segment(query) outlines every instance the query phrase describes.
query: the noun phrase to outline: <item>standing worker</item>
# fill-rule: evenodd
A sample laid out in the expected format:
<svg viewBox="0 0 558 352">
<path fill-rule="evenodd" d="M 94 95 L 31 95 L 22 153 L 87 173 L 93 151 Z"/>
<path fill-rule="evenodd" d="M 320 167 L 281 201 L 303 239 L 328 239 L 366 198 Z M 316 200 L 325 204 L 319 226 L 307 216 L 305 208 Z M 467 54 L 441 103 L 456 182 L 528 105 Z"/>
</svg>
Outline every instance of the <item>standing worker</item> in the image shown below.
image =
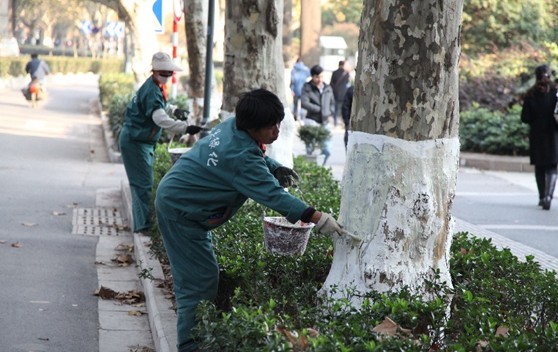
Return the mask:
<svg viewBox="0 0 558 352">
<path fill-rule="evenodd" d="M 177 306 L 177 346 L 179 352 L 196 351 L 198 347 L 190 333 L 196 324 L 195 313 L 199 302 L 203 300 L 212 301 L 216 298 L 219 278 L 219 268 L 213 249 L 211 230 L 223 224 L 233 216 L 245 202 L 249 198 L 284 215 L 289 222 L 294 223 L 298 221 L 317 223 L 316 230 L 324 234 L 341 233 L 341 227 L 331 215 L 317 211 L 283 189 L 294 185 L 298 176 L 292 169 L 282 166 L 274 160 L 265 155 L 265 144 L 271 144 L 278 138 L 280 125 L 284 117 L 284 106 L 276 95 L 264 89 L 257 89 L 243 95 L 236 106 L 235 115 L 214 127 L 209 135 L 199 140 L 190 151 L 186 152 L 162 179 L 157 191 L 155 204 L 159 226 L 170 263 Z"/>
<path fill-rule="evenodd" d="M 337 126 L 337 121 L 340 114 L 346 92 L 350 84 L 350 77 L 349 73 L 346 68 L 346 62 L 342 60 L 338 64 L 338 68 L 332 74 L 330 82 L 335 100 L 335 108 L 333 116 L 334 126 Z"/>
<path fill-rule="evenodd" d="M 307 110 L 305 124 L 314 125 L 319 125 L 329 129 L 328 122 L 329 118 L 334 114 L 335 104 L 332 88 L 323 81 L 323 67 L 316 65 L 310 69 L 311 76 L 311 80 L 303 85 L 301 100 L 301 107 Z M 330 154 L 329 141 L 322 147 L 322 154 L 325 156 L 323 164 L 324 166 Z"/>
<path fill-rule="evenodd" d="M 301 58 L 298 58 L 291 72 L 291 77 L 290 86 L 293 97 L 293 114 L 295 121 L 298 120 L 299 114 L 299 108 L 301 95 L 303 86 L 310 76 L 310 70 L 304 63 Z"/>
<path fill-rule="evenodd" d="M 187 111 L 167 106 L 166 84 L 175 71 L 183 71 L 180 67 L 173 63 L 169 55 L 165 53 L 159 52 L 152 56 L 152 74 L 139 89 L 136 94 L 128 104 L 124 124 L 119 137 L 119 144 L 122 157 L 130 187 L 132 199 L 133 227 L 133 232 L 141 232 L 147 235 L 151 226 L 150 215 L 152 198 L 154 151 L 163 129 L 167 129 L 177 134 L 195 134 L 201 131 L 201 127 L 193 125 L 189 126 L 187 122 L 173 119 L 169 117 L 169 113 L 178 118 L 185 120 L 187 115 Z"/>
<path fill-rule="evenodd" d="M 558 150 L 558 128 L 557 123 L 554 117 L 554 111 L 557 101 L 557 90 L 551 78 L 551 73 L 550 68 L 546 65 L 540 65 L 535 70 L 536 82 L 527 92 L 524 99 L 521 117 L 521 121 L 530 125 L 529 138 L 529 146 L 530 162 L 535 168 L 535 175 L 539 196 L 539 204 L 545 211 L 550 209 L 557 178 Z"/>
</svg>

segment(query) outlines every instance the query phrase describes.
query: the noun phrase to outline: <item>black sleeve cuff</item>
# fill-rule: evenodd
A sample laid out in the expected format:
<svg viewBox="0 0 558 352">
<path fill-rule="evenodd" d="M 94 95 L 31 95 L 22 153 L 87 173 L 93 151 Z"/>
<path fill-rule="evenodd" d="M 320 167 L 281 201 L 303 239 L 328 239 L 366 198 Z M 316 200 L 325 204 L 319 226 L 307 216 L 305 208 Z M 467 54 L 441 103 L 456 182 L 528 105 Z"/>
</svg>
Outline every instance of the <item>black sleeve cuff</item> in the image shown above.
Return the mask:
<svg viewBox="0 0 558 352">
<path fill-rule="evenodd" d="M 310 221 L 312 217 L 316 211 L 317 210 L 312 207 L 308 207 L 302 214 L 301 219 L 302 222 L 306 222 L 306 223 L 310 222 Z"/>
</svg>

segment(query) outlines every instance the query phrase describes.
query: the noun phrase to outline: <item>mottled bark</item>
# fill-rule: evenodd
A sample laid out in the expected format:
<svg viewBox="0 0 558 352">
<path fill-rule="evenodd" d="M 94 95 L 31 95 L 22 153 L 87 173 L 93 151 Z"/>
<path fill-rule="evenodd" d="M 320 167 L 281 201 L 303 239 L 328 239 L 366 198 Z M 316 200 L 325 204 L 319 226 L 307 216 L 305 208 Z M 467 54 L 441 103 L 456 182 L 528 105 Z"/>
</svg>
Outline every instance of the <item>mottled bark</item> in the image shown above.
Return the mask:
<svg viewBox="0 0 558 352">
<path fill-rule="evenodd" d="M 293 5 L 292 0 L 284 0 L 284 9 L 283 14 L 284 12 L 283 23 L 283 60 L 285 64 L 285 67 L 289 67 L 289 63 L 293 60 L 292 46 L 292 39 L 293 39 L 291 27 L 292 23 L 292 9 Z"/>
<path fill-rule="evenodd" d="M 407 140 L 420 140 L 453 137 L 457 137 L 458 115 L 458 64 L 460 52 L 459 34 L 463 1 L 441 1 L 437 0 L 417 1 L 366 1 L 363 12 L 359 42 L 358 81 L 355 88 L 355 106 L 358 106 L 352 119 L 352 129 L 386 135 Z"/>
<path fill-rule="evenodd" d="M 292 141 L 295 133 L 294 120 L 286 98 L 282 46 L 283 0 L 244 0 L 226 2 L 224 79 L 222 111 L 224 115 L 232 113 L 241 94 L 254 89 L 263 88 L 274 92 L 284 104 L 286 115 L 281 127 L 280 138 L 269 147 L 268 155 L 286 166 L 292 166 Z"/>
<path fill-rule="evenodd" d="M 439 269 L 440 279 L 451 285 L 449 270 L 449 253 L 452 235 L 451 207 L 455 191 L 459 152 L 458 127 L 458 88 L 459 34 L 463 0 L 391 0 L 379 1 L 366 0 L 364 6 L 359 43 L 359 60 L 357 65 L 356 80 L 347 158 L 342 184 L 342 201 L 339 221 L 350 231 L 365 239 L 361 244 L 344 238 L 336 238 L 333 264 L 323 289 L 327 293 L 331 287 L 355 287 L 360 290 L 395 291 L 407 286 L 416 293 L 427 294 L 426 281 L 434 279 L 434 271 Z"/>
</svg>

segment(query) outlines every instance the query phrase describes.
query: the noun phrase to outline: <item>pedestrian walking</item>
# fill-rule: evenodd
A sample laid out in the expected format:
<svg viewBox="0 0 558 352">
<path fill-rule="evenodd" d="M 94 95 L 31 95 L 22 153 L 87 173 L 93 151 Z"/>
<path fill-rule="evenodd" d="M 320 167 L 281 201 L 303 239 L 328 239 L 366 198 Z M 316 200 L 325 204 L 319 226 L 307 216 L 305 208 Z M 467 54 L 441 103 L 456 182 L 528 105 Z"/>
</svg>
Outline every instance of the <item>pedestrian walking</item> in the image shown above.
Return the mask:
<svg viewBox="0 0 558 352">
<path fill-rule="evenodd" d="M 290 223 L 299 221 L 316 223 L 316 230 L 324 234 L 341 233 L 341 227 L 330 214 L 319 212 L 283 189 L 294 185 L 298 176 L 292 169 L 282 166 L 276 161 L 265 155 L 265 145 L 273 143 L 278 137 L 280 125 L 284 117 L 284 106 L 275 94 L 262 88 L 243 94 L 236 106 L 234 116 L 214 127 L 209 135 L 199 140 L 190 151 L 186 152 L 162 179 L 157 190 L 155 205 L 157 213 L 157 218 L 170 264 L 174 285 L 177 309 L 177 347 L 179 352 L 197 350 L 197 343 L 190 334 L 196 324 L 195 313 L 199 302 L 203 300 L 212 301 L 216 298 L 219 278 L 219 268 L 213 249 L 211 230 L 223 224 L 230 219 L 249 198 L 284 215 Z"/>
<path fill-rule="evenodd" d="M 182 71 L 182 68 L 175 64 L 167 53 L 159 52 L 152 56 L 152 74 L 139 89 L 129 103 L 127 107 L 125 120 L 119 136 L 119 144 L 123 162 L 129 183 L 132 199 L 133 231 L 148 234 L 152 224 L 150 220 L 152 199 L 154 151 L 163 129 L 167 129 L 176 134 L 195 134 L 201 131 L 201 127 L 188 124 L 186 120 L 187 111 L 171 106 L 167 103 L 166 84 L 175 71 Z M 180 119 L 175 121 L 170 115 Z"/>
<path fill-rule="evenodd" d="M 539 204 L 545 211 L 550 209 L 557 178 L 558 150 L 558 126 L 554 116 L 554 112 L 557 102 L 557 90 L 551 78 L 551 69 L 546 65 L 541 65 L 535 68 L 535 75 L 536 79 L 535 83 L 527 92 L 524 99 L 521 115 L 522 122 L 529 124 L 529 147 L 530 163 L 535 167 L 535 175 L 539 196 Z"/>
<path fill-rule="evenodd" d="M 343 60 L 338 62 L 338 68 L 332 74 L 330 82 L 335 100 L 335 108 L 333 116 L 334 126 L 337 126 L 337 121 L 340 114 L 346 92 L 350 84 L 350 77 L 349 73 L 346 68 L 346 62 Z"/>
<path fill-rule="evenodd" d="M 296 62 L 291 71 L 291 77 L 290 86 L 293 97 L 293 114 L 295 121 L 299 119 L 299 115 L 300 111 L 299 108 L 301 95 L 303 86 L 310 76 L 310 70 L 304 63 L 301 58 L 298 58 Z"/>
<path fill-rule="evenodd" d="M 316 65 L 310 69 L 311 79 L 303 85 L 301 97 L 301 107 L 307 110 L 307 112 L 304 123 L 311 125 L 321 125 L 330 130 L 328 123 L 329 118 L 334 114 L 335 106 L 335 101 L 331 86 L 326 84 L 323 79 L 323 67 Z M 330 140 L 322 146 L 322 153 L 324 157 L 324 166 L 331 153 L 330 150 Z"/>
</svg>

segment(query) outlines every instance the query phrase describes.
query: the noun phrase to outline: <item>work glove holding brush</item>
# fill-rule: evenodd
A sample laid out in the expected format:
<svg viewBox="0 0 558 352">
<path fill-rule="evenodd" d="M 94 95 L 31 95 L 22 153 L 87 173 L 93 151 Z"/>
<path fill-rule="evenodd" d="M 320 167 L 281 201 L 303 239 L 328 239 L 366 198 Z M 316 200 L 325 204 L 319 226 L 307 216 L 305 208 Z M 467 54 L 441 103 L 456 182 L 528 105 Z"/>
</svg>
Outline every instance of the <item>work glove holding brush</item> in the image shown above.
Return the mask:
<svg viewBox="0 0 558 352">
<path fill-rule="evenodd" d="M 324 234 L 329 235 L 336 233 L 340 235 L 343 233 L 342 227 L 334 218 L 331 214 L 325 213 L 322 212 L 319 220 L 316 224 L 316 230 L 320 233 Z"/>
</svg>

